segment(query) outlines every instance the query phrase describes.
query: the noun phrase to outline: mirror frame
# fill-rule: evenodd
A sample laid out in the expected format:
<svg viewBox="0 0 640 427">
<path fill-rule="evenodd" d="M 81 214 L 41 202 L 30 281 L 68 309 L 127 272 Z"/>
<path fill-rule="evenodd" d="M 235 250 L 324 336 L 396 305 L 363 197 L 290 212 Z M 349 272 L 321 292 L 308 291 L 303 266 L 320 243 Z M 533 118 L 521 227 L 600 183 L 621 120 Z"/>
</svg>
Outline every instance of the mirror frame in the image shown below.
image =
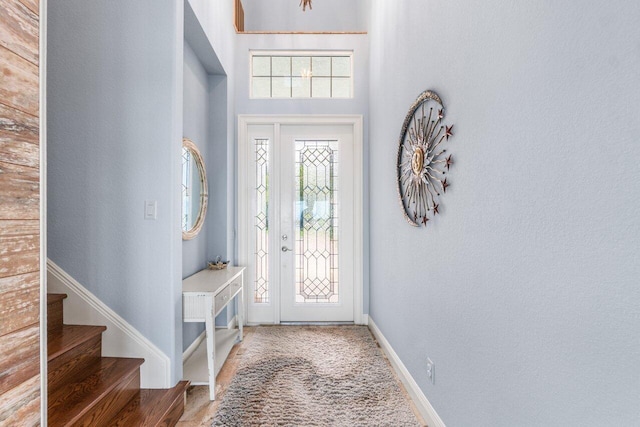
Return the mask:
<svg viewBox="0 0 640 427">
<path fill-rule="evenodd" d="M 188 138 L 183 138 L 182 147 L 188 149 L 191 153 L 195 160 L 196 165 L 199 171 L 201 187 L 200 200 L 200 206 L 198 216 L 192 228 L 187 231 L 182 230 L 182 240 L 190 240 L 196 237 L 200 231 L 204 223 L 208 205 L 208 188 L 206 171 L 203 158 L 197 146 Z"/>
</svg>

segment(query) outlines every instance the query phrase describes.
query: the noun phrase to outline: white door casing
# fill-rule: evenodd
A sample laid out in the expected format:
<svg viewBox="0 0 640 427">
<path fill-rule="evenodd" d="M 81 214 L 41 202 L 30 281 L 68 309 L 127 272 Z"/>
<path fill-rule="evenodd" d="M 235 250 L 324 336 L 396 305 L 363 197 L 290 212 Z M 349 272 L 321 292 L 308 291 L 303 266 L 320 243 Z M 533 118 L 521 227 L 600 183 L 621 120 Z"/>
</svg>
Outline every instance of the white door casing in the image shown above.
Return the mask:
<svg viewBox="0 0 640 427">
<path fill-rule="evenodd" d="M 363 324 L 363 231 L 362 116 L 253 116 L 241 115 L 238 119 L 238 220 L 239 264 L 248 267 L 245 285 L 247 322 L 251 324 L 277 324 L 282 321 L 319 322 L 352 321 L 357 324 Z M 293 186 L 294 180 L 294 145 L 314 140 L 330 141 L 338 145 L 339 161 L 337 167 L 339 171 L 338 204 L 340 210 L 337 242 L 340 256 L 338 285 L 341 293 L 337 303 L 315 304 L 294 302 L 295 245 Z M 261 284 L 254 281 L 264 275 L 267 270 L 269 279 L 268 292 L 262 292 Z M 268 256 L 261 258 L 255 253 L 264 251 Z M 283 246 L 294 251 L 282 252 Z M 263 193 L 257 193 L 255 188 L 260 188 Z M 268 210 L 265 201 L 268 195 Z"/>
</svg>

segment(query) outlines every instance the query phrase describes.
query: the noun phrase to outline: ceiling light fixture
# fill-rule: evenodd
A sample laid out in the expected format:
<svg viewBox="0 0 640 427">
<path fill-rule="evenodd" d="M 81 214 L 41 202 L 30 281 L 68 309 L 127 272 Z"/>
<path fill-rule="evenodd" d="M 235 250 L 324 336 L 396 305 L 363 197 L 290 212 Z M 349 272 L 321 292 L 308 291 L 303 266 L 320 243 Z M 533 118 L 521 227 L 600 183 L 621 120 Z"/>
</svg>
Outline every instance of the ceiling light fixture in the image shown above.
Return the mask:
<svg viewBox="0 0 640 427">
<path fill-rule="evenodd" d="M 306 11 L 306 7 L 308 6 L 311 11 L 312 9 L 311 0 L 301 0 L 299 6 L 301 6 L 303 10 L 303 12 Z"/>
</svg>

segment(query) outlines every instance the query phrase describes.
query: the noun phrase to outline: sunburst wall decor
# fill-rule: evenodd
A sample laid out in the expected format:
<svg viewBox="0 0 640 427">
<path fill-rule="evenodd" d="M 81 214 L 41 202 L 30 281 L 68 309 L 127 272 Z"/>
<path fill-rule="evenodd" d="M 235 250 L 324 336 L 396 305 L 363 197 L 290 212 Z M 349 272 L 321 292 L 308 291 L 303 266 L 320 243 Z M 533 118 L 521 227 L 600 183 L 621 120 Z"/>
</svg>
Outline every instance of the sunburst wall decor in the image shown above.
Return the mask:
<svg viewBox="0 0 640 427">
<path fill-rule="evenodd" d="M 400 137 L 397 158 L 397 174 L 398 192 L 404 215 L 408 222 L 414 226 L 426 225 L 429 220 L 439 212 L 439 199 L 450 185 L 446 175 L 453 162 L 452 157 L 442 146 L 453 134 L 453 125 L 445 125 L 444 120 L 444 106 L 439 96 L 433 91 L 425 90 L 416 100 L 410 108 L 403 124 Z"/>
</svg>

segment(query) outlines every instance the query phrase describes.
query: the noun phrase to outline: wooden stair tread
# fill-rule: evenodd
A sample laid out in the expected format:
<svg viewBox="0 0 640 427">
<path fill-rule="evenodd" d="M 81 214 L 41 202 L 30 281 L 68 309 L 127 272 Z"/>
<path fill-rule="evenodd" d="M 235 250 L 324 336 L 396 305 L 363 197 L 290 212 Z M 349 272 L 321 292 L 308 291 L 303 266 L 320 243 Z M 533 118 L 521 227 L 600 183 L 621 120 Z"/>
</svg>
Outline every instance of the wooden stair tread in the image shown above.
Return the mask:
<svg viewBox="0 0 640 427">
<path fill-rule="evenodd" d="M 175 424 L 185 408 L 181 408 L 176 419 L 171 419 L 171 415 L 177 405 L 183 405 L 184 394 L 189 384 L 189 381 L 181 381 L 174 387 L 170 389 L 141 389 L 138 395 L 126 406 L 110 421 L 109 425 L 113 427 L 146 426 L 171 426 Z"/>
<path fill-rule="evenodd" d="M 97 363 L 94 371 L 86 377 L 76 382 L 71 380 L 48 397 L 48 424 L 54 426 L 73 425 L 86 414 L 104 397 L 108 396 L 121 382 L 137 372 L 144 359 L 124 358 L 109 358 L 103 357 Z"/>
<path fill-rule="evenodd" d="M 99 335 L 106 330 L 105 326 L 71 325 L 63 325 L 60 333 L 55 334 L 49 338 L 47 346 L 48 354 L 48 361 L 51 361 L 65 352 Z"/>
<path fill-rule="evenodd" d="M 47 304 L 52 304 L 65 299 L 67 298 L 67 294 L 66 294 L 47 293 Z"/>
<path fill-rule="evenodd" d="M 64 301 L 68 295 L 60 293 L 51 293 L 47 295 L 48 405 L 48 425 L 57 426 L 91 427 L 96 426 L 123 426 L 174 427 L 184 411 L 184 395 L 189 382 L 183 381 L 171 389 L 140 390 L 140 368 L 145 359 L 127 358 L 101 357 L 102 334 L 107 328 L 103 326 L 75 325 L 64 325 Z"/>
</svg>

